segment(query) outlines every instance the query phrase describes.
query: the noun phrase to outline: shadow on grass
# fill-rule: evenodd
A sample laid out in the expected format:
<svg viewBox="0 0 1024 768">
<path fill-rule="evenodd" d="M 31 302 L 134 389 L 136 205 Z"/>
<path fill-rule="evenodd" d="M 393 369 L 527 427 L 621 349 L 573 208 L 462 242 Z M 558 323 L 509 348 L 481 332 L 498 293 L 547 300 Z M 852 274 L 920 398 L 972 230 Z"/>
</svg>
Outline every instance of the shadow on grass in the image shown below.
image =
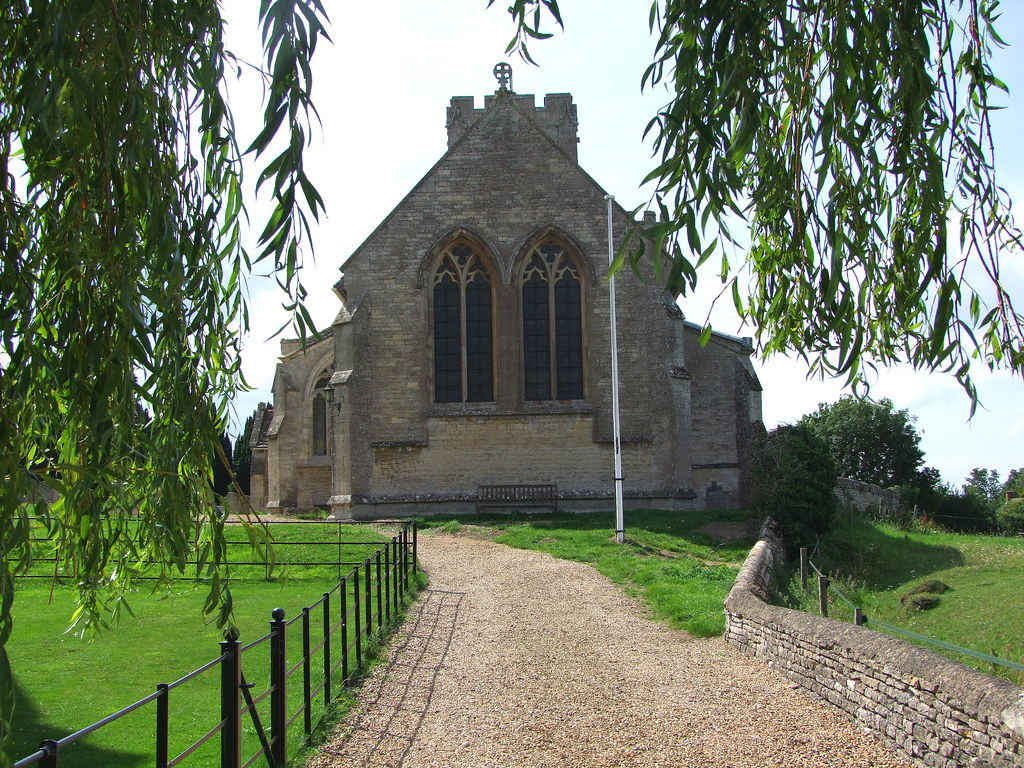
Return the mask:
<svg viewBox="0 0 1024 768">
<path fill-rule="evenodd" d="M 42 740 L 59 740 L 74 732 L 45 722 L 44 716 L 29 698 L 24 689 L 15 678 L 15 708 L 13 713 L 11 755 L 17 760 L 27 757 L 37 751 Z M 90 736 L 62 748 L 59 753 L 60 765 L 72 765 L 78 768 L 141 768 L 151 766 L 154 761 L 154 754 L 147 752 L 117 750 L 99 746 L 90 742 Z M 77 681 L 68 681 L 68 696 L 74 696 Z M 82 723 L 79 728 L 86 728 L 91 723 Z"/>
<path fill-rule="evenodd" d="M 851 523 L 843 523 L 823 538 L 813 559 L 818 568 L 827 573 L 839 573 L 858 580 L 873 591 L 884 591 L 898 587 L 909 581 L 940 571 L 965 565 L 963 553 L 955 547 L 944 543 L 923 541 L 920 536 L 878 526 L 867 520 L 855 520 Z"/>
</svg>

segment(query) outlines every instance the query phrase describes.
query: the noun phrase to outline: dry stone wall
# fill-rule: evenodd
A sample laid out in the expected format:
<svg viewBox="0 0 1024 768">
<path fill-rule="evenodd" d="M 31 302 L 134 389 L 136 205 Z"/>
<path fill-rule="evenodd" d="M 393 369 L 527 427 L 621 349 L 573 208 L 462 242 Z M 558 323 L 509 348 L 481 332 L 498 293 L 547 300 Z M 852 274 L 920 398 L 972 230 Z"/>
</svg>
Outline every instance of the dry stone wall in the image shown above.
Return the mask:
<svg viewBox="0 0 1024 768">
<path fill-rule="evenodd" d="M 755 657 L 762 658 L 788 678 L 841 709 L 906 754 L 926 765 L 941 768 L 1024 768 L 1024 690 L 1007 681 L 984 674 L 928 650 L 872 630 L 768 604 L 768 588 L 775 564 L 781 562 L 782 543 L 768 530 L 751 551 L 725 603 L 728 642 Z"/>
</svg>

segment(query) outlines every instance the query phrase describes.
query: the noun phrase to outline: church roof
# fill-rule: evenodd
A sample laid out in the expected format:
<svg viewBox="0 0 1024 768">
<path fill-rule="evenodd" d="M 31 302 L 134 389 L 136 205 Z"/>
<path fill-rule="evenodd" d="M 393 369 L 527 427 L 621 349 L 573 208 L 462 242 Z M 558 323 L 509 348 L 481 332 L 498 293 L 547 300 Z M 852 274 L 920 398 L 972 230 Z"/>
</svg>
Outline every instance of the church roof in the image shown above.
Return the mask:
<svg viewBox="0 0 1024 768">
<path fill-rule="evenodd" d="M 254 417 L 249 443 L 250 449 L 265 448 L 269 447 L 268 434 L 274 414 L 274 405 L 261 402 Z"/>
<path fill-rule="evenodd" d="M 752 337 L 740 337 L 724 333 L 717 331 L 713 331 L 710 340 L 728 347 L 735 352 L 747 354 L 752 354 L 754 350 L 752 341 Z M 699 324 L 686 320 L 684 322 L 687 329 L 698 334 L 702 333 L 703 327 Z"/>
</svg>

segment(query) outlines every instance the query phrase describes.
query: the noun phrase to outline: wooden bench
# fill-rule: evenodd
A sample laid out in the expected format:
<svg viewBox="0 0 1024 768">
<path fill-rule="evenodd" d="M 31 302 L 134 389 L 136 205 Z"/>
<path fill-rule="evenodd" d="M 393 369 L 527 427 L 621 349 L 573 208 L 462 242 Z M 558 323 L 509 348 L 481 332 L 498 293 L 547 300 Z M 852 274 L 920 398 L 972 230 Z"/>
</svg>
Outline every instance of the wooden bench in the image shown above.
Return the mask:
<svg viewBox="0 0 1024 768">
<path fill-rule="evenodd" d="M 500 508 L 513 509 L 543 507 L 551 508 L 554 512 L 558 511 L 557 484 L 524 484 L 520 485 L 505 484 L 501 485 L 479 485 L 476 507 L 477 512 L 485 508 Z"/>
</svg>

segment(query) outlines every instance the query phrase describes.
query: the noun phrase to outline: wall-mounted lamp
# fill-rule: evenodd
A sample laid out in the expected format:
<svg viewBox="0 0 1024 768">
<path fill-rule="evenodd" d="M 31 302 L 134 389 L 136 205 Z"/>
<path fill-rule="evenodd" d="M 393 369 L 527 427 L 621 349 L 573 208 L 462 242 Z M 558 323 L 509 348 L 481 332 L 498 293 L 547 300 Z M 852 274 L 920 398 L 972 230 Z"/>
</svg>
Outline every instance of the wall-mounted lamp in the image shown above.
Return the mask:
<svg viewBox="0 0 1024 768">
<path fill-rule="evenodd" d="M 336 403 L 334 399 L 335 392 L 333 386 L 327 386 L 322 389 L 323 395 L 326 403 L 333 411 L 336 415 L 341 413 L 341 403 Z"/>
</svg>

